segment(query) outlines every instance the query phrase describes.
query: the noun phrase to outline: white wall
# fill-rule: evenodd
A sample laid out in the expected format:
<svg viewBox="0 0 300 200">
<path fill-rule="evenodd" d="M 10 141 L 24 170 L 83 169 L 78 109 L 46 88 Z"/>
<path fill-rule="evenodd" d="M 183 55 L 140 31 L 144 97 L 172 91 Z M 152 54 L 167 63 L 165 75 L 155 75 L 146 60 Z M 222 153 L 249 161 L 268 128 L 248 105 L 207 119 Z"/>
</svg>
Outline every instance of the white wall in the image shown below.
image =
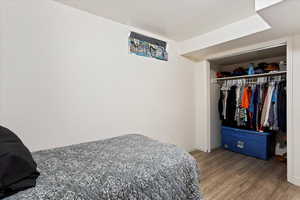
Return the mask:
<svg viewBox="0 0 300 200">
<path fill-rule="evenodd" d="M 195 133 L 194 72 L 194 64 L 178 55 L 175 43 L 169 40 L 169 61 L 167 62 L 132 55 L 128 55 L 128 35 L 131 28 L 49 0 L 1 0 L 0 41 L 0 65 L 0 123 L 18 133 L 25 143 L 32 151 L 37 150 L 118 136 L 123 134 L 140 133 L 167 142 L 176 144 L 188 150 L 195 148 Z"/>
<path fill-rule="evenodd" d="M 195 123 L 196 127 L 195 131 L 196 137 L 196 148 L 206 152 L 208 148 L 207 145 L 208 138 L 207 137 L 207 131 L 209 131 L 208 120 L 210 116 L 210 112 L 206 109 L 210 108 L 208 100 L 209 89 L 208 80 L 204 77 L 210 77 L 208 76 L 209 72 L 209 67 L 207 61 L 202 61 L 204 62 L 199 62 L 195 67 L 195 106 L 196 110 L 195 115 Z"/>
<path fill-rule="evenodd" d="M 300 98 L 300 92 L 299 88 L 300 82 L 298 76 L 300 76 L 300 35 L 292 37 L 292 42 L 292 69 L 292 95 L 291 100 L 287 103 L 292 103 L 292 114 L 290 118 L 288 118 L 288 131 L 292 130 L 291 131 L 292 135 L 288 135 L 288 137 L 290 152 L 292 152 L 292 155 L 288 155 L 289 165 L 293 165 L 289 169 L 289 177 L 290 181 L 300 186 L 300 133 L 299 135 L 300 125 L 299 121 L 300 119 L 300 104 L 299 106 Z"/>
</svg>

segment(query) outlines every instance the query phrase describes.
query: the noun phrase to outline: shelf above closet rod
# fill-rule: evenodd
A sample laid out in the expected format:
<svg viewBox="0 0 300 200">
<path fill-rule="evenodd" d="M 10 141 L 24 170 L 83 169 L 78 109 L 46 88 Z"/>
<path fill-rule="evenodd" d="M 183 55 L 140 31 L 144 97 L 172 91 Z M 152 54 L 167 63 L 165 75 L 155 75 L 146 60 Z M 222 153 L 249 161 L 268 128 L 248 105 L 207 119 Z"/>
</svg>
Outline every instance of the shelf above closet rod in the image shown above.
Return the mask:
<svg viewBox="0 0 300 200">
<path fill-rule="evenodd" d="M 287 71 L 281 71 L 277 72 L 273 72 L 260 74 L 249 75 L 237 76 L 229 77 L 221 78 L 217 78 L 212 82 L 216 82 L 226 80 L 244 79 L 251 78 L 265 77 L 272 76 L 286 75 L 287 73 Z"/>
</svg>

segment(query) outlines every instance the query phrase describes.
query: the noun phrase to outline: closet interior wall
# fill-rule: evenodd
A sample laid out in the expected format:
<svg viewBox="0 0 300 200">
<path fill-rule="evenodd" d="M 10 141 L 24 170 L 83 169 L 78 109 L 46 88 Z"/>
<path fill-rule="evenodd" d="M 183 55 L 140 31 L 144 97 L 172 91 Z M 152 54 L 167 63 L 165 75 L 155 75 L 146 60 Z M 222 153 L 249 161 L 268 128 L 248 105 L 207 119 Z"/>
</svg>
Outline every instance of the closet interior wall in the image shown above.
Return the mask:
<svg viewBox="0 0 300 200">
<path fill-rule="evenodd" d="M 211 77 L 210 88 L 210 100 L 211 104 L 210 109 L 210 115 L 211 119 L 210 128 L 210 149 L 212 150 L 221 147 L 221 128 L 222 124 L 219 115 L 218 107 L 218 103 L 220 95 L 220 85 L 215 82 L 216 78 L 216 72 L 228 71 L 231 72 L 235 69 L 239 67 L 246 68 L 250 63 L 254 63 L 256 65 L 263 62 L 270 63 L 274 63 L 272 62 L 278 63 L 281 61 L 286 61 L 287 59 L 285 48 L 281 47 L 277 47 L 279 48 L 274 48 L 274 56 L 272 56 L 272 50 L 267 50 L 268 54 L 263 58 L 264 52 L 261 52 L 261 55 L 259 59 L 255 58 L 250 58 L 253 52 L 249 53 L 249 56 L 245 55 L 245 54 L 238 56 L 229 57 L 225 59 L 224 58 L 216 60 L 210 60 L 210 73 Z M 243 57 L 242 62 L 238 57 Z M 256 55 L 260 55 L 260 52 L 257 52 Z M 235 61 L 240 61 L 240 62 L 235 63 Z M 224 59 L 224 64 L 223 62 Z"/>
</svg>

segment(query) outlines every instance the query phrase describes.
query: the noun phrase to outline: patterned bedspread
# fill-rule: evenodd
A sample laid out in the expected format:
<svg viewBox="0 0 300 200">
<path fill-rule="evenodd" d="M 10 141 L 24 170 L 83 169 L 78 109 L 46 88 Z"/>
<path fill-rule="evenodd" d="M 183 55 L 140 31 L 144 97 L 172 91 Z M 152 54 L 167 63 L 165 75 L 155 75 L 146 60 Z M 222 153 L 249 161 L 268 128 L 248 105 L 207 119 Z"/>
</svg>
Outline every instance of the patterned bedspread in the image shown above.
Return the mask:
<svg viewBox="0 0 300 200">
<path fill-rule="evenodd" d="M 37 186 L 35 187 L 6 198 L 5 200 L 201 200 L 202 197 L 199 191 L 198 178 L 198 170 L 196 162 L 189 154 L 173 145 L 163 144 L 140 135 L 128 135 L 110 139 L 76 145 L 33 153 L 33 156 L 38 165 L 38 168 L 41 174 L 37 181 Z"/>
</svg>

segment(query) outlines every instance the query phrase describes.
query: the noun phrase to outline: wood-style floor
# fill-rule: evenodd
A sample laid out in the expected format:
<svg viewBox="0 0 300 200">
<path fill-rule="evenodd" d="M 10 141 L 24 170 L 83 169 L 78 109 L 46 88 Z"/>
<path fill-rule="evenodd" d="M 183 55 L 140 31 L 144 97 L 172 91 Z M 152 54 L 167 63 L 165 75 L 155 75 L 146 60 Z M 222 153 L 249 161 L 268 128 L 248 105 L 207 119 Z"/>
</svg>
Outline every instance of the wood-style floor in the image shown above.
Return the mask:
<svg viewBox="0 0 300 200">
<path fill-rule="evenodd" d="M 205 200 L 300 200 L 300 188 L 288 183 L 286 175 L 287 173 L 287 169 L 286 165 L 275 160 L 267 161 L 260 160 L 220 149 L 218 149 L 210 153 L 206 153 L 198 151 L 195 151 L 191 153 L 198 161 L 201 173 L 200 181 L 201 187 Z"/>
</svg>

